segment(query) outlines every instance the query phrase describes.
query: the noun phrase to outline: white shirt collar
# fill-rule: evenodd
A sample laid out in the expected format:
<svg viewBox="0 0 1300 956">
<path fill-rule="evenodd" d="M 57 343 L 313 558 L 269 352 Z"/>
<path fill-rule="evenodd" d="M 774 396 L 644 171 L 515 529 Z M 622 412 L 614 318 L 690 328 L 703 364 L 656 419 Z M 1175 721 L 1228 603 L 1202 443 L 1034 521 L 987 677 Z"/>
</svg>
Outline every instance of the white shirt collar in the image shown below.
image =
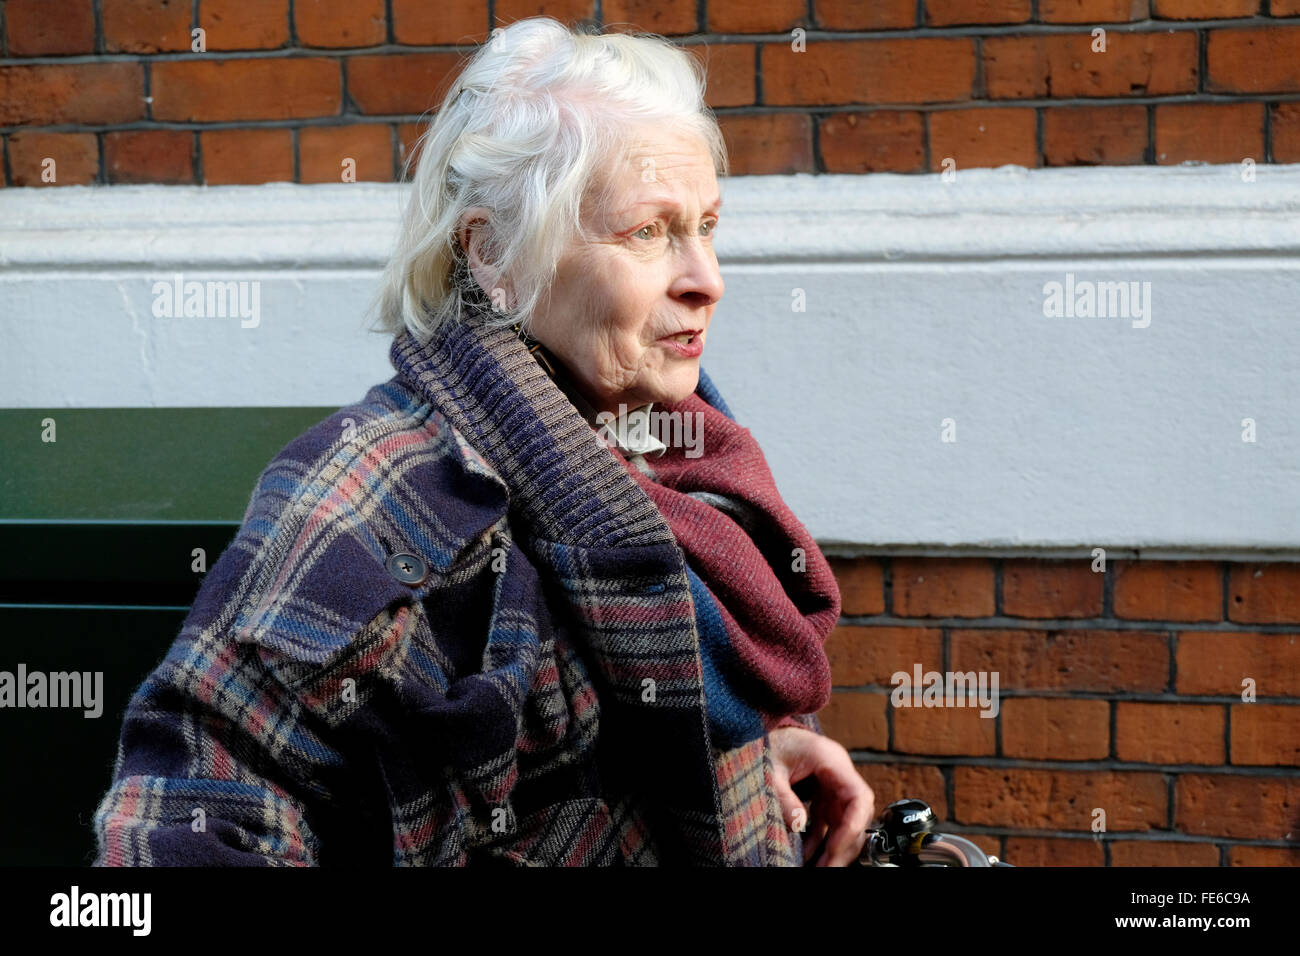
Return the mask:
<svg viewBox="0 0 1300 956">
<path fill-rule="evenodd" d="M 613 438 L 620 450 L 629 455 L 652 455 L 658 457 L 667 450 L 667 446 L 655 435 L 652 427 L 654 419 L 652 414 L 653 402 L 636 408 L 626 410 L 624 415 L 603 418 L 605 424 L 597 426 L 604 429 L 605 434 Z"/>
</svg>

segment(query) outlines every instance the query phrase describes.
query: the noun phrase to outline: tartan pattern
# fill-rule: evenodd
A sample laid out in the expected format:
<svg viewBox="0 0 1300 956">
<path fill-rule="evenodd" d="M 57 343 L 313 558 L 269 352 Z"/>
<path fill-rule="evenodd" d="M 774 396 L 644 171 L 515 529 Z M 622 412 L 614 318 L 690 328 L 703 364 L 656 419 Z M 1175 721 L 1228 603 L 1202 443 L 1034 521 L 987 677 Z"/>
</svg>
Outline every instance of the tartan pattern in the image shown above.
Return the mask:
<svg viewBox="0 0 1300 956">
<path fill-rule="evenodd" d="M 451 324 L 425 344 L 399 334 L 391 350 L 397 374 L 289 443 L 261 473 L 237 537 L 211 568 L 168 656 L 134 693 L 125 716 L 110 788 L 96 809 L 97 865 L 799 865 L 798 837 L 787 832 L 771 789 L 772 770 L 766 735 L 722 752 L 709 739 L 698 637 L 682 554 L 661 514 L 511 332 L 473 324 Z M 399 582 L 384 565 L 397 552 L 419 555 L 430 572 L 418 585 Z M 811 714 L 782 720 L 820 730 Z"/>
</svg>

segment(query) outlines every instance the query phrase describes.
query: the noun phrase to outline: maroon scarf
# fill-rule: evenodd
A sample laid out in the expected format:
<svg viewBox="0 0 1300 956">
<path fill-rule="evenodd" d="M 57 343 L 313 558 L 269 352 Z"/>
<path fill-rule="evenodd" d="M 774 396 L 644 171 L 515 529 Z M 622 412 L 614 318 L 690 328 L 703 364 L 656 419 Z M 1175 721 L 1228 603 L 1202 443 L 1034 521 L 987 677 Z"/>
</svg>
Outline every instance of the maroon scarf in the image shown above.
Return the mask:
<svg viewBox="0 0 1300 956">
<path fill-rule="evenodd" d="M 702 455 L 689 459 L 681 442 L 674 443 L 667 434 L 658 434 L 670 447 L 662 455 L 643 459 L 655 477 L 649 478 L 616 447 L 611 450 L 659 508 L 694 569 L 716 600 L 733 649 L 745 673 L 751 677 L 759 695 L 750 701 L 774 726 L 779 718 L 819 711 L 830 700 L 831 675 L 823 643 L 840 616 L 841 598 L 834 575 L 811 535 L 781 499 L 764 455 L 750 432 L 694 393 L 680 403 L 654 406 L 654 411 L 703 416 Z M 699 491 L 723 495 L 745 503 L 753 536 L 724 511 L 687 493 Z"/>
</svg>

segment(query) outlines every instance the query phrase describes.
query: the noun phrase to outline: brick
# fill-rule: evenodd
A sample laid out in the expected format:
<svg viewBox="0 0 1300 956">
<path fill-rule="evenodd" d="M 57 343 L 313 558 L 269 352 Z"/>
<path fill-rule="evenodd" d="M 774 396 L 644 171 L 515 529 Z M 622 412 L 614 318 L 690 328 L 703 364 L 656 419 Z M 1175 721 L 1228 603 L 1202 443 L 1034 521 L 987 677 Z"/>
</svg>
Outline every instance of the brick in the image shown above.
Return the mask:
<svg viewBox="0 0 1300 956">
<path fill-rule="evenodd" d="M 986 108 L 982 109 L 936 111 L 929 114 L 929 127 L 931 171 L 944 169 L 943 158 L 953 158 L 958 170 L 979 167 L 993 167 L 1009 164 L 1031 167 L 1038 167 L 1038 155 L 1035 111 L 1031 109 L 1011 108 Z"/>
<path fill-rule="evenodd" d="M 69 65 L 41 65 L 0 67 L 0 125 L 117 124 L 144 118 L 143 79 L 140 64 L 116 62 Z"/>
<path fill-rule="evenodd" d="M 194 134 L 186 130 L 141 130 L 104 133 L 104 158 L 106 178 L 110 184 L 192 184 L 194 180 Z"/>
<path fill-rule="evenodd" d="M 155 62 L 152 69 L 153 117 L 159 120 L 189 122 L 303 118 L 337 115 L 342 107 L 339 66 L 336 61 L 322 58 L 253 59 Z"/>
<path fill-rule="evenodd" d="M 1210 561 L 1117 561 L 1114 565 L 1113 605 L 1115 615 L 1120 618 L 1139 620 L 1195 621 L 1217 621 L 1222 619 L 1222 575 L 1219 563 Z"/>
<path fill-rule="evenodd" d="M 828 559 L 841 593 L 842 601 L 842 612 L 847 615 L 867 615 L 884 613 L 883 587 L 883 570 L 879 560 L 870 558 L 832 558 Z"/>
<path fill-rule="evenodd" d="M 1093 866 L 1100 867 L 1105 865 L 1104 850 L 1099 840 L 1090 839 L 1046 838 L 1008 836 L 1006 842 L 1005 861 L 1019 867 L 1070 866 Z"/>
<path fill-rule="evenodd" d="M 1277 17 L 1296 16 L 1300 15 L 1300 0 L 1270 0 L 1269 12 L 1272 17 Z"/>
<path fill-rule="evenodd" d="M 88 185 L 97 182 L 99 170 L 98 144 L 95 135 L 90 133 L 47 133 L 31 131 L 19 131 L 9 136 L 8 147 L 14 187 L 34 187 L 56 185 Z M 46 182 L 43 177 L 46 159 L 54 161 L 51 173 L 54 181 Z"/>
<path fill-rule="evenodd" d="M 696 0 L 602 0 L 603 21 L 614 30 L 633 32 L 647 31 L 664 36 L 683 35 L 697 32 L 698 24 Z"/>
<path fill-rule="evenodd" d="M 1300 103 L 1292 102 L 1276 103 L 1271 106 L 1272 150 L 1272 161 L 1278 163 L 1291 163 L 1300 162 Z M 1230 602 L 1229 614 L 1234 613 Z"/>
<path fill-rule="evenodd" d="M 707 5 L 707 33 L 764 33 L 785 32 L 797 26 L 805 26 L 807 7 L 805 0 L 767 0 L 759 5 L 747 0 L 711 0 Z"/>
<path fill-rule="evenodd" d="M 1043 111 L 1044 135 L 1044 164 L 1050 166 L 1093 165 L 1140 165 L 1144 163 L 1148 139 L 1147 108 L 1143 106 L 1050 107 Z"/>
<path fill-rule="evenodd" d="M 439 105 L 462 65 L 461 55 L 452 53 L 420 53 L 412 54 L 352 56 L 345 61 L 349 94 L 363 112 L 371 115 L 420 114 Z"/>
<path fill-rule="evenodd" d="M 1198 53 L 1196 35 L 1191 30 L 1172 33 L 1130 33 L 1107 31 L 1105 52 L 1092 52 L 1093 39 L 1089 33 L 1037 36 L 987 37 L 983 44 L 986 95 L 991 99 L 1088 97 L 1149 96 L 1196 92 Z"/>
<path fill-rule="evenodd" d="M 1206 835 L 1248 839 L 1293 840 L 1300 797 L 1300 778 L 1272 778 L 1255 776 L 1216 774 L 1182 774 L 1175 781 L 1175 825 L 1178 830 L 1189 835 Z"/>
<path fill-rule="evenodd" d="M 1259 11 L 1260 0 L 1152 0 L 1153 16 L 1160 19 L 1214 19 L 1255 16 Z M 1273 1 L 1274 14 L 1276 13 L 1277 0 Z"/>
<path fill-rule="evenodd" d="M 814 21 L 820 27 L 831 30 L 865 30 L 910 28 L 917 25 L 917 4 L 911 0 L 814 0 Z"/>
<path fill-rule="evenodd" d="M 386 42 L 387 30 L 384 0 L 295 0 L 292 10 L 299 46 L 335 48 L 376 46 Z"/>
<path fill-rule="evenodd" d="M 231 129 L 201 132 L 200 136 L 205 184 L 213 185 L 250 184 L 293 181 L 293 148 L 291 131 L 287 129 Z"/>
<path fill-rule="evenodd" d="M 924 5 L 925 25 L 937 27 L 967 24 L 995 24 L 1024 23 L 1030 19 L 1031 9 L 1030 0 L 928 0 Z"/>
<path fill-rule="evenodd" d="M 1172 841 L 1115 841 L 1111 848 L 1111 866 L 1150 866 L 1154 867 L 1189 866 L 1219 866 L 1219 851 L 1217 846 L 1211 843 L 1176 842 Z"/>
<path fill-rule="evenodd" d="M 1039 0 L 1038 10 L 1040 22 L 1046 23 L 1097 24 L 1121 23 L 1148 19 L 1149 0 Z"/>
<path fill-rule="evenodd" d="M 1110 753 L 1110 706 L 1107 701 L 1051 698 L 1008 698 L 1001 702 L 1002 738 L 1002 754 L 1008 757 L 1038 759 L 1084 760 L 1107 758 Z"/>
<path fill-rule="evenodd" d="M 15 57 L 93 53 L 95 49 L 95 27 L 92 0 L 8 0 L 3 8 L 9 55 Z"/>
<path fill-rule="evenodd" d="M 1162 774 L 1142 772 L 1040 770 L 960 766 L 953 768 L 954 792 L 954 819 L 964 824 L 1059 830 L 1090 831 L 1095 807 L 1105 810 L 1108 831 L 1141 831 L 1164 826 L 1167 818 L 1166 786 Z"/>
<path fill-rule="evenodd" d="M 920 38 L 841 41 L 808 43 L 806 52 L 793 52 L 788 44 L 765 44 L 761 46 L 765 101 L 772 105 L 896 104 L 970 101 L 975 73 L 974 45 L 970 38 Z"/>
<path fill-rule="evenodd" d="M 994 835 L 978 833 L 966 833 L 961 835 L 975 844 L 983 850 L 986 855 L 1000 857 L 1002 853 L 1000 837 Z"/>
<path fill-rule="evenodd" d="M 1296 634 L 1263 634 L 1208 632 L 1182 632 L 1177 638 L 1175 691 L 1182 694 L 1223 695 L 1241 699 L 1244 679 L 1253 679 L 1255 692 L 1259 697 L 1300 696 L 1300 642 Z"/>
<path fill-rule="evenodd" d="M 1231 763 L 1236 765 L 1300 766 L 1300 706 L 1243 703 L 1231 707 L 1230 728 Z"/>
<path fill-rule="evenodd" d="M 1102 614 L 1105 573 L 1091 571 L 1091 558 L 1072 560 L 1046 560 L 1036 559 L 1004 560 L 1002 567 L 1002 614 L 1015 617 L 1059 619 L 1096 617 Z"/>
<path fill-rule="evenodd" d="M 891 675 L 900 671 L 911 674 L 916 663 L 921 664 L 923 672 L 942 670 L 942 634 L 937 628 L 836 626 L 829 635 L 825 644 L 835 686 L 855 686 L 872 684 L 891 688 Z"/>
<path fill-rule="evenodd" d="M 945 820 L 949 818 L 944 779 L 938 767 L 920 764 L 902 764 L 858 763 L 855 768 L 873 791 L 876 816 L 890 803 L 903 799 L 920 799 L 930 806 L 937 820 Z"/>
<path fill-rule="evenodd" d="M 950 632 L 952 670 L 998 671 L 1000 689 L 1160 692 L 1168 685 L 1170 665 L 1169 638 L 1163 634 L 1139 631 L 1062 630 L 977 630 L 955 629 Z"/>
<path fill-rule="evenodd" d="M 819 122 L 819 139 L 825 169 L 827 173 L 859 174 L 875 172 L 920 172 L 924 163 L 924 121 L 921 113 L 913 111 L 879 110 L 867 112 L 849 112 L 835 113 Z"/>
<path fill-rule="evenodd" d="M 485 6 L 480 0 L 444 0 L 437 4 L 431 4 L 426 0 L 392 0 L 393 37 L 398 44 L 419 45 L 450 44 L 459 45 L 479 44 L 486 41 L 488 34 L 488 21 Z"/>
<path fill-rule="evenodd" d="M 1047 95 L 1047 53 L 1045 37 L 1009 37 L 989 36 L 984 38 L 981 49 L 986 95 L 991 99 L 1015 99 L 1043 97 Z"/>
<path fill-rule="evenodd" d="M 1300 866 L 1300 849 L 1252 846 L 1231 846 L 1228 853 L 1228 866 Z"/>
<path fill-rule="evenodd" d="M 1116 755 L 1121 761 L 1165 764 L 1189 764 L 1220 765 L 1226 762 L 1224 737 L 1225 711 L 1223 706 L 1180 703 L 1136 702 L 1121 701 L 1117 704 L 1116 727 Z"/>
<path fill-rule="evenodd" d="M 299 176 L 302 183 L 342 183 L 343 161 L 348 158 L 353 161 L 353 168 L 356 181 L 392 181 L 392 156 L 391 129 L 388 125 L 368 124 L 337 127 L 308 127 L 299 130 Z"/>
<path fill-rule="evenodd" d="M 1300 26 L 1279 26 L 1262 29 L 1234 28 L 1210 31 L 1207 42 L 1206 91 L 1249 93 L 1292 92 L 1300 89 Z"/>
<path fill-rule="evenodd" d="M 730 171 L 732 175 L 782 175 L 800 172 L 811 173 L 815 171 L 811 139 L 811 120 L 807 115 L 786 113 L 745 116 L 726 116 L 718 118 L 730 158 Z"/>
<path fill-rule="evenodd" d="M 683 48 L 695 57 L 705 68 L 707 80 L 706 102 L 711 108 L 750 105 L 756 101 L 756 50 L 753 44 L 726 44 L 694 44 Z"/>
<path fill-rule="evenodd" d="M 1289 563 L 1230 565 L 1228 615 L 1230 620 L 1247 623 L 1276 624 L 1300 622 L 1300 564 Z"/>
<path fill-rule="evenodd" d="M 191 50 L 192 41 L 191 32 L 193 7 L 192 0 L 102 0 L 101 17 L 105 48 L 108 52 L 145 54 Z"/>
<path fill-rule="evenodd" d="M 554 18 L 564 23 L 572 23 L 580 20 L 595 21 L 595 7 L 594 0 L 510 0 L 496 0 L 494 5 L 495 21 L 494 25 L 503 27 L 517 20 L 543 14 Z M 605 22 L 609 23 L 609 18 L 605 16 Z"/>
<path fill-rule="evenodd" d="M 907 617 L 985 617 L 995 613 L 993 564 L 987 559 L 947 559 L 898 557 L 893 560 L 893 610 L 896 615 Z"/>
<path fill-rule="evenodd" d="M 982 717 L 978 706 L 948 707 L 919 707 L 910 706 L 894 708 L 894 750 L 904 754 L 992 756 L 996 754 L 996 719 Z"/>
<path fill-rule="evenodd" d="M 1265 105 L 1261 103 L 1199 104 L 1160 104 L 1155 107 L 1155 159 L 1158 164 L 1173 165 L 1190 159 L 1213 163 L 1235 163 L 1246 157 L 1263 162 L 1264 142 Z"/>
<path fill-rule="evenodd" d="M 817 715 L 825 735 L 836 741 L 847 749 L 867 749 L 885 751 L 889 750 L 889 736 L 887 716 L 888 698 L 885 694 L 850 691 L 838 691 L 833 693 L 829 702 Z"/>
<path fill-rule="evenodd" d="M 252 5 L 245 0 L 200 0 L 199 13 L 199 24 L 205 31 L 206 48 L 210 51 L 265 49 L 277 49 L 287 46 L 289 39 L 289 23 L 288 0 L 262 0 Z"/>
</svg>

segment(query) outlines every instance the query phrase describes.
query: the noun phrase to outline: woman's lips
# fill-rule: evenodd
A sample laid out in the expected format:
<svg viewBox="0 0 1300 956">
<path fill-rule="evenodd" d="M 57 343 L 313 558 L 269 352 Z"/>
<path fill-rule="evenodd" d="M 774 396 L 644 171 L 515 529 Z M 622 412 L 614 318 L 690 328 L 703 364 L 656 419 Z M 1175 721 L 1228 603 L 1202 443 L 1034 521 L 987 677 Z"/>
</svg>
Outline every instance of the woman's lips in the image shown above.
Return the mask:
<svg viewBox="0 0 1300 956">
<path fill-rule="evenodd" d="M 664 337 L 657 340 L 658 344 L 663 345 L 680 356 L 690 358 L 698 357 L 703 352 L 703 342 L 701 332 L 693 333 L 680 333 Z"/>
</svg>

